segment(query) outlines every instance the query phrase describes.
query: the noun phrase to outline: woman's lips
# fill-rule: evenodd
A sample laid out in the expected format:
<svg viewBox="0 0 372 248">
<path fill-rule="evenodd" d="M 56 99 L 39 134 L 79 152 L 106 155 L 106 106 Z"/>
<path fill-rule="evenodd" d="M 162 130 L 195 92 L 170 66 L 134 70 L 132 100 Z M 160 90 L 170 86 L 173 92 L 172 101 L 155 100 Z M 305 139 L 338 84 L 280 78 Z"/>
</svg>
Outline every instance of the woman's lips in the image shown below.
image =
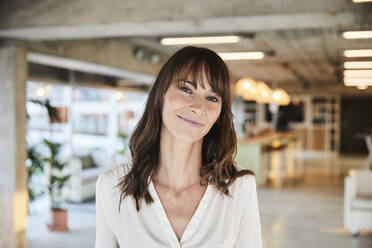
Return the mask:
<svg viewBox="0 0 372 248">
<path fill-rule="evenodd" d="M 183 117 L 179 115 L 176 116 L 178 117 L 185 122 L 191 125 L 201 127 L 199 126 L 203 126 L 203 124 L 199 122 L 186 118 Z"/>
</svg>

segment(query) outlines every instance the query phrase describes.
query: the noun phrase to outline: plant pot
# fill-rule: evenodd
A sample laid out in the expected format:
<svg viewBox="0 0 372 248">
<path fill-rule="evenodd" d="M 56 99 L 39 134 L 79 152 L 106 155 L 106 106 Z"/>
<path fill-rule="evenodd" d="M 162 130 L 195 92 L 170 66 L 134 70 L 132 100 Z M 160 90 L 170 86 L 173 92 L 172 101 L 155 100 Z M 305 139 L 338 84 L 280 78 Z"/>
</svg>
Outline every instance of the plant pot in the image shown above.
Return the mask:
<svg viewBox="0 0 372 248">
<path fill-rule="evenodd" d="M 50 231 L 66 232 L 69 231 L 67 223 L 67 220 L 68 214 L 66 209 L 51 209 L 51 215 L 52 223 L 47 225 Z"/>
</svg>

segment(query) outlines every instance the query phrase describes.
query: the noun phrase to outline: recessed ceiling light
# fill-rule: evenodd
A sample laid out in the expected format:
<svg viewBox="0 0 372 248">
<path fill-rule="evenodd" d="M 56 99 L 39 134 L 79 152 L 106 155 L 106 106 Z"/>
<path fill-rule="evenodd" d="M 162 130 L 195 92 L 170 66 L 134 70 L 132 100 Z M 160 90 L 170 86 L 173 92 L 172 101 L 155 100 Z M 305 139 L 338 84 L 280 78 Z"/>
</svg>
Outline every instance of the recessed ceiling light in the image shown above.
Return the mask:
<svg viewBox="0 0 372 248">
<path fill-rule="evenodd" d="M 37 96 L 41 97 L 45 95 L 46 94 L 46 90 L 43 88 L 38 88 L 36 91 Z"/>
<path fill-rule="evenodd" d="M 357 50 L 345 50 L 344 52 L 344 56 L 347 57 L 372 57 L 372 49 L 359 49 Z"/>
<path fill-rule="evenodd" d="M 264 55 L 264 53 L 262 52 L 224 52 L 222 53 L 218 53 L 219 56 L 224 60 L 252 60 L 263 59 Z"/>
<path fill-rule="evenodd" d="M 356 86 L 359 90 L 365 90 L 369 87 L 366 85 L 360 85 Z"/>
<path fill-rule="evenodd" d="M 184 45 L 203 44 L 211 44 L 232 43 L 236 43 L 240 41 L 240 37 L 238 36 L 211 36 L 209 37 L 189 37 L 169 38 L 162 38 L 160 42 L 161 42 L 162 45 Z"/>
<path fill-rule="evenodd" d="M 372 69 L 372 61 L 350 61 L 348 62 L 344 62 L 344 68 L 349 69 Z"/>
<path fill-rule="evenodd" d="M 371 77 L 372 79 L 372 70 L 345 70 L 344 73 L 344 77 L 347 78 L 362 78 Z"/>
<path fill-rule="evenodd" d="M 347 32 L 343 32 L 343 34 L 342 34 L 345 39 L 367 39 L 372 38 L 372 31 L 345 31 Z"/>
</svg>

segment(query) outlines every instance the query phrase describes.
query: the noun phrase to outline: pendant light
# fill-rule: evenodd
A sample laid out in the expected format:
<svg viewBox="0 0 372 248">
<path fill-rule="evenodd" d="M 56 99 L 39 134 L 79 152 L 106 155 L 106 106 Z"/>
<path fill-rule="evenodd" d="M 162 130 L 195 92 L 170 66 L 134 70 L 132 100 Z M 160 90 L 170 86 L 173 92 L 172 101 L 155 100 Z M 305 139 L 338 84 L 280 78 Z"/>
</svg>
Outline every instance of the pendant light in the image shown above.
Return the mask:
<svg viewBox="0 0 372 248">
<path fill-rule="evenodd" d="M 273 98 L 272 93 L 273 95 L 273 92 L 271 88 L 263 82 L 258 82 L 257 85 L 257 92 L 258 90 L 257 98 L 257 102 L 260 103 L 268 103 L 272 102 Z"/>
<path fill-rule="evenodd" d="M 276 89 L 275 89 L 273 93 L 273 100 L 276 104 L 284 106 L 289 104 L 290 102 L 290 97 L 287 92 L 280 88 Z"/>
<path fill-rule="evenodd" d="M 256 100 L 257 96 L 257 92 L 256 83 L 253 79 L 249 78 L 246 77 L 241 79 L 236 83 L 235 90 L 236 94 L 243 97 L 243 99 L 247 101 L 252 100 Z"/>
</svg>

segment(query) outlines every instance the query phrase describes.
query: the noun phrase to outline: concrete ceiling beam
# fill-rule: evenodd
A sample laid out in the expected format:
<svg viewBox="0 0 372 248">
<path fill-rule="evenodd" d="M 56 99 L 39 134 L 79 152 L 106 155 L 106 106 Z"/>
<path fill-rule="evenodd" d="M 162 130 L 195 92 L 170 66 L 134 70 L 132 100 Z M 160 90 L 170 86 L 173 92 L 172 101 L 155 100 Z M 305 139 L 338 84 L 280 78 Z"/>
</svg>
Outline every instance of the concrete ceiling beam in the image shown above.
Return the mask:
<svg viewBox="0 0 372 248">
<path fill-rule="evenodd" d="M 49 55 L 32 52 L 28 52 L 28 57 L 27 55 L 28 62 L 60 68 L 62 68 L 74 71 L 78 71 L 95 74 L 125 79 L 131 82 L 142 84 L 152 84 L 154 80 L 154 76 L 141 73 L 138 73 L 122 69 L 110 67 L 104 65 L 77 60 Z"/>
<path fill-rule="evenodd" d="M 80 39 L 116 37 L 127 37 L 140 36 L 144 37 L 155 36 L 165 36 L 186 35 L 238 33 L 251 32 L 259 32 L 281 30 L 314 29 L 318 29 L 335 28 L 340 29 L 352 26 L 354 22 L 354 15 L 349 12 L 330 13 L 328 12 L 317 12 L 313 13 L 288 14 L 280 15 L 245 16 L 237 17 L 225 17 L 198 19 L 178 20 L 166 20 L 143 22 L 127 22 L 65 26 L 61 25 L 3 29 L 0 29 L 0 37 L 7 38 L 34 40 Z"/>
<path fill-rule="evenodd" d="M 55 41 L 49 41 L 17 42 L 29 51 L 29 61 L 33 63 L 39 64 L 83 72 L 99 74 L 146 84 L 152 83 L 153 77 L 160 68 L 160 64 L 155 64 L 150 61 L 141 59 L 136 57 L 134 51 L 137 46 L 123 39 L 98 39 L 94 40 Z M 155 50 L 151 50 L 163 59 L 166 56 L 161 52 Z"/>
</svg>

